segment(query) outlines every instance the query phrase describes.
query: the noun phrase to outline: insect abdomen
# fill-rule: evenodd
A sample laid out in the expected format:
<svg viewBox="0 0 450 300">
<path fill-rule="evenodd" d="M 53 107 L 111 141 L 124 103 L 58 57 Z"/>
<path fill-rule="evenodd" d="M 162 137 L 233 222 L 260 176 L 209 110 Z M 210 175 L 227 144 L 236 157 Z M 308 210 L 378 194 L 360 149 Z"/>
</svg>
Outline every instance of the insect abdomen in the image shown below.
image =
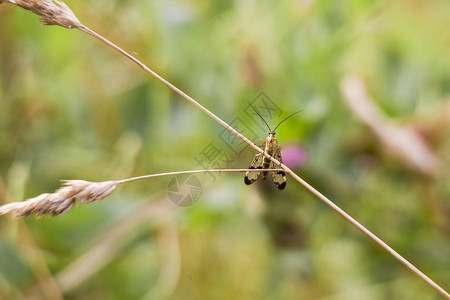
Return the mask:
<svg viewBox="0 0 450 300">
<path fill-rule="evenodd" d="M 265 157 L 264 156 L 263 164 L 262 168 L 264 169 L 268 169 L 270 168 L 271 160 L 269 158 Z M 265 171 L 263 173 L 263 180 L 265 179 L 268 173 L 269 172 Z M 270 155 L 272 155 L 272 153 L 267 153 Z"/>
<path fill-rule="evenodd" d="M 268 169 L 270 166 L 271 160 L 267 158 L 264 158 L 263 169 Z"/>
</svg>

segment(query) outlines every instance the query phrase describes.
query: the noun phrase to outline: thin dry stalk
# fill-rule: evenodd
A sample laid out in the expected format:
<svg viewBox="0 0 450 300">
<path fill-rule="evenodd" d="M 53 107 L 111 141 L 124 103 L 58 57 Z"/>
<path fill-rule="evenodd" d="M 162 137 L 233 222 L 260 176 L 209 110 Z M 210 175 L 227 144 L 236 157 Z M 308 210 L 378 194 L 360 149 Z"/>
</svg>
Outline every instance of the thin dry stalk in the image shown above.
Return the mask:
<svg viewBox="0 0 450 300">
<path fill-rule="evenodd" d="M 81 180 L 63 180 L 63 187 L 53 193 L 46 193 L 22 202 L 14 202 L 6 204 L 0 207 L 0 215 L 13 212 L 15 218 L 26 217 L 32 214 L 35 214 L 39 217 L 45 215 L 49 215 L 53 216 L 62 214 L 70 209 L 77 200 L 81 203 L 89 203 L 93 201 L 100 200 L 104 198 L 113 192 L 117 185 L 116 181 L 96 182 L 92 182 Z"/>
<path fill-rule="evenodd" d="M 61 20 L 58 22 L 50 18 L 51 21 L 45 24 L 51 24 L 60 25 L 69 28 L 75 27 L 97 38 L 109 46 L 118 51 L 134 62 L 143 69 L 166 85 L 180 95 L 185 99 L 190 102 L 249 145 L 257 151 L 264 155 L 276 164 L 325 203 L 379 245 L 394 256 L 398 260 L 445 297 L 450 298 L 450 294 L 438 285 L 418 269 L 380 239 L 327 198 L 302 179 L 286 166 L 270 156 L 248 139 L 225 122 L 217 116 L 204 107 L 191 97 L 179 89 L 159 75 L 137 59 L 116 45 L 84 25 L 70 26 L 64 26 Z M 39 3 L 45 6 L 53 6 L 55 2 L 48 0 L 36 0 L 28 2 Z M 25 7 L 25 1 L 14 0 L 2 1 L 16 4 L 31 10 L 30 8 Z M 46 17 L 40 13 L 46 12 L 45 9 L 35 12 L 44 17 L 44 24 Z M 22 5 L 18 4 L 19 1 Z M 63 3 L 58 1 L 57 3 Z M 65 17 L 61 16 L 62 19 Z"/>
<path fill-rule="evenodd" d="M 134 62 L 140 67 L 163 83 L 211 117 L 216 121 L 260 153 L 271 160 L 293 178 L 326 204 L 352 224 L 376 243 L 392 255 L 399 261 L 432 287 L 444 296 L 450 299 L 450 294 L 441 287 L 407 260 L 361 224 L 353 218 L 342 209 L 302 179 L 285 165 L 269 155 L 256 145 L 217 116 L 204 107 L 191 97 L 179 89 L 159 75 L 137 59 L 110 41 L 83 25 L 79 29 L 97 38 L 109 46 L 118 51 Z"/>
<path fill-rule="evenodd" d="M 260 172 L 260 170 L 252 169 L 214 169 L 212 170 L 198 170 L 182 171 L 154 174 L 135 177 L 115 181 L 93 182 L 82 180 L 62 180 L 64 186 L 53 193 L 46 193 L 30 199 L 20 202 L 13 202 L 0 206 L 0 215 L 12 212 L 15 218 L 27 217 L 35 213 L 39 217 L 45 215 L 56 216 L 64 213 L 70 209 L 78 199 L 78 203 L 82 204 L 104 199 L 112 193 L 119 184 L 156 177 L 175 175 L 200 173 L 219 172 Z M 268 171 L 279 171 L 282 169 L 268 169 Z"/>
</svg>

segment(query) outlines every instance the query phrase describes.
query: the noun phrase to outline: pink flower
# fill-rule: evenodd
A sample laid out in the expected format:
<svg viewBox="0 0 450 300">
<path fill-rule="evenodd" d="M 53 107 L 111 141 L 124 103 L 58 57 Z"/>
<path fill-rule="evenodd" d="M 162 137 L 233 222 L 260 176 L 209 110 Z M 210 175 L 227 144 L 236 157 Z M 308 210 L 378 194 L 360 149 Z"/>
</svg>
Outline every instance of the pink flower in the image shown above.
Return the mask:
<svg viewBox="0 0 450 300">
<path fill-rule="evenodd" d="M 282 151 L 282 155 L 283 163 L 290 168 L 294 169 L 303 166 L 306 162 L 307 158 L 307 154 L 305 149 L 302 147 L 295 144 L 293 144 L 289 145 L 283 146 Z"/>
</svg>

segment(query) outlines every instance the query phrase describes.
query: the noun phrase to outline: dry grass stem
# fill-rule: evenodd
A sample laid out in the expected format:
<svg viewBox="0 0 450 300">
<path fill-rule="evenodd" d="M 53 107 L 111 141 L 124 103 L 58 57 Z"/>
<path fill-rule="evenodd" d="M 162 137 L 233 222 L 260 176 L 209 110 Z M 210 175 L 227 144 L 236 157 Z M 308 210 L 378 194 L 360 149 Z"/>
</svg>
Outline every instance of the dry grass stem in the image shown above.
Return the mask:
<svg viewBox="0 0 450 300">
<path fill-rule="evenodd" d="M 54 193 L 46 193 L 22 202 L 15 202 L 4 205 L 0 207 L 0 215 L 13 212 L 15 218 L 26 217 L 32 214 L 36 214 L 38 216 L 49 215 L 53 216 L 62 214 L 71 208 L 78 198 L 79 203 L 89 203 L 97 200 L 101 200 L 112 193 L 118 184 L 116 181 L 92 182 L 81 180 L 65 180 L 62 187 Z"/>
<path fill-rule="evenodd" d="M 301 178 L 285 165 L 266 153 L 260 148 L 209 110 L 204 107 L 194 99 L 182 91 L 134 57 L 113 43 L 97 33 L 82 25 L 79 29 L 97 38 L 107 45 L 118 51 L 135 63 L 145 71 L 153 76 L 166 85 L 185 99 L 190 102 L 227 129 L 229 131 L 238 137 L 249 145 L 254 149 L 268 158 L 282 169 L 293 178 L 321 200 L 362 232 L 394 257 L 441 294 L 450 299 L 450 294 L 441 287 L 407 260 L 360 223 L 353 218 L 333 202 Z"/>
<path fill-rule="evenodd" d="M 54 193 L 45 193 L 33 198 L 28 199 L 22 202 L 13 202 L 0 206 L 0 215 L 12 212 L 15 218 L 27 217 L 35 213 L 39 217 L 45 215 L 56 216 L 64 213 L 70 209 L 76 201 L 83 204 L 103 199 L 111 194 L 119 184 L 156 177 L 185 174 L 216 172 L 260 172 L 260 170 L 252 169 L 214 169 L 212 170 L 198 170 L 182 171 L 154 174 L 134 177 L 116 181 L 93 182 L 82 180 L 63 180 L 63 186 Z M 268 171 L 278 171 L 282 169 L 268 169 Z"/>
<path fill-rule="evenodd" d="M 1 0 L 0 3 L 4 2 L 13 4 L 17 5 L 38 15 L 43 18 L 39 20 L 46 25 L 58 25 L 67 28 L 77 28 L 83 25 L 81 23 L 72 11 L 64 2 L 56 0 Z"/>
<path fill-rule="evenodd" d="M 166 85 L 185 99 L 190 102 L 228 130 L 248 144 L 254 149 L 268 158 L 281 168 L 288 174 L 312 193 L 379 245 L 431 286 L 441 294 L 450 299 L 450 294 L 438 285 L 413 265 L 352 217 L 326 197 L 301 178 L 286 166 L 269 155 L 239 132 L 233 128 L 213 113 L 204 107 L 198 102 L 165 79 L 134 57 L 113 43 L 97 33 L 83 25 L 79 22 L 70 9 L 64 10 L 67 6 L 61 2 L 54 0 L 29 1 L 9 0 L 0 0 L 18 5 L 30 10 L 44 17 L 41 21 L 47 24 L 51 24 L 60 25 L 67 28 L 75 27 L 95 37 L 107 45 L 118 51 L 135 63 L 140 67 Z M 58 196 L 58 192 L 51 194 L 45 194 L 24 202 L 26 204 L 13 203 L 0 207 L 0 214 L 14 211 L 16 216 L 26 216 L 32 213 L 40 215 L 47 213 L 52 214 L 58 214 L 67 211 L 73 204 L 75 199 L 71 197 L 60 202 L 62 206 L 58 207 L 54 202 Z M 45 203 L 44 210 L 39 207 L 40 202 Z M 71 16 L 75 17 L 68 22 L 62 22 Z M 54 14 L 61 10 L 65 11 L 60 15 Z M 28 206 L 35 207 L 30 211 L 26 210 Z M 110 193 L 114 190 L 115 186 L 108 192 Z M 104 197 L 110 194 L 100 194 Z M 93 198 L 93 200 L 101 200 L 98 198 Z M 113 182 L 116 186 L 118 182 Z"/>
<path fill-rule="evenodd" d="M 182 171 L 154 174 L 146 175 L 135 177 L 125 179 L 117 181 L 120 184 L 149 178 L 156 177 L 175 175 L 186 174 L 205 173 L 209 173 L 209 172 L 213 173 L 230 172 L 248 172 L 246 171 L 255 172 L 259 172 L 262 170 L 258 169 L 213 169 L 209 170 L 200 170 Z M 283 171 L 283 169 L 265 169 L 268 171 Z"/>
</svg>

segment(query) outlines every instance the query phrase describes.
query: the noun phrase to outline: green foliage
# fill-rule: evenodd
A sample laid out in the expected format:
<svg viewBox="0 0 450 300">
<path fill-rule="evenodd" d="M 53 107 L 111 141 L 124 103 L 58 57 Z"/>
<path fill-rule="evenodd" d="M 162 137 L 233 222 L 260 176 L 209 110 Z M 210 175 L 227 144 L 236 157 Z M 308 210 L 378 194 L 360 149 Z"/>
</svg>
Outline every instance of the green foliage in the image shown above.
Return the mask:
<svg viewBox="0 0 450 300">
<path fill-rule="evenodd" d="M 450 1 L 307 1 L 110 1 L 68 2 L 80 21 L 128 51 L 229 123 L 237 117 L 252 123 L 244 108 L 263 91 L 287 114 L 300 109 L 305 111 L 284 123 L 276 132 L 280 143 L 301 146 L 308 153 L 306 164 L 296 172 L 445 288 L 450 290 L 450 268 L 449 173 L 430 179 L 404 164 L 345 104 L 340 86 L 345 75 L 354 74 L 363 79 L 375 104 L 393 123 L 412 127 L 428 142 L 433 153 L 440 159 L 443 171 L 450 168 L 449 118 L 450 66 Z M 111 255 L 105 266 L 96 269 L 94 261 L 82 270 L 95 270 L 66 295 L 69 299 L 135 299 L 139 298 L 206 299 L 437 299 L 440 295 L 289 177 L 286 190 L 279 192 L 270 180 L 245 187 L 242 173 L 218 174 L 214 181 L 207 175 L 197 175 L 202 182 L 202 195 L 197 205 L 184 209 L 174 207 L 175 213 L 163 218 L 149 218 L 103 249 Z M 195 160 L 211 141 L 232 159 L 231 167 L 246 168 L 255 154 L 249 148 L 236 156 L 219 137 L 223 128 L 172 91 L 109 48 L 80 31 L 40 25 L 35 15 L 8 4 L 1 4 L 0 13 L 0 204 L 32 197 L 58 189 L 60 179 L 109 180 L 154 173 L 201 168 Z M 0 299 L 28 294 L 48 271 L 55 276 L 105 239 L 105 233 L 129 214 L 138 212 L 141 204 L 161 201 L 171 205 L 165 192 L 169 178 L 159 178 L 125 185 L 108 198 L 84 207 L 75 207 L 63 216 L 22 221 L 0 216 Z M 171 239 L 170 222 L 176 223 L 178 244 Z M 267 130 L 252 127 L 259 138 L 265 138 Z M 272 118 L 268 124 L 276 124 L 281 118 Z"/>
</svg>

